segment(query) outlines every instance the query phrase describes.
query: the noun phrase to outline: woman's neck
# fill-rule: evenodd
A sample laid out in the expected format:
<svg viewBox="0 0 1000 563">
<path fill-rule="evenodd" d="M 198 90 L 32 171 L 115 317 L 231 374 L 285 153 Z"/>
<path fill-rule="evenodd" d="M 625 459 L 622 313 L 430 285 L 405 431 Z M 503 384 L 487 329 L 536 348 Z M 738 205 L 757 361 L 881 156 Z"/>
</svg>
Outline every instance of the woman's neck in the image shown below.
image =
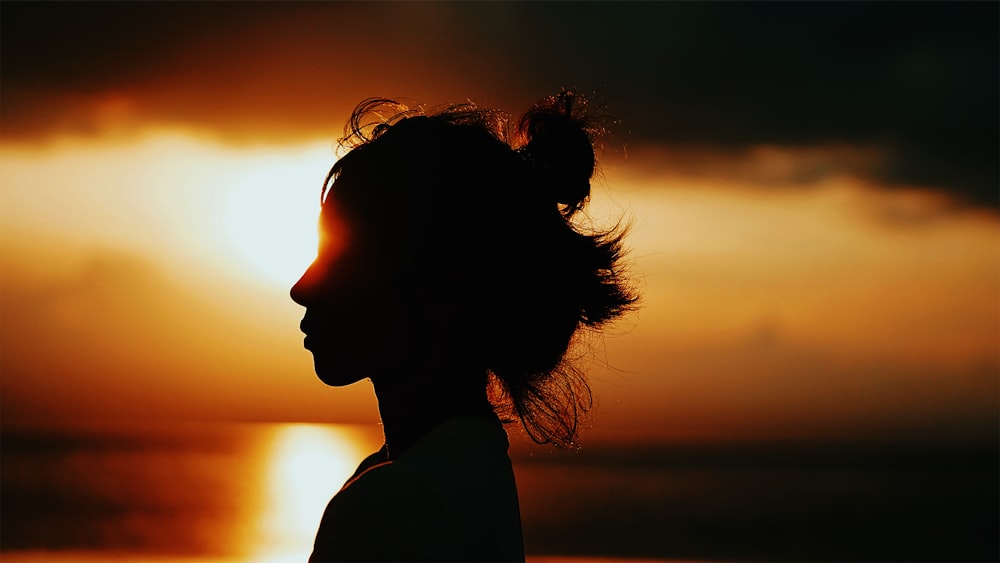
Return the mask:
<svg viewBox="0 0 1000 563">
<path fill-rule="evenodd" d="M 486 393 L 487 373 L 474 370 L 453 370 L 439 373 L 409 373 L 396 376 L 372 378 L 384 431 L 389 459 L 396 459 L 435 427 L 451 419 L 463 416 L 483 416 L 492 414 L 493 410 Z"/>
</svg>

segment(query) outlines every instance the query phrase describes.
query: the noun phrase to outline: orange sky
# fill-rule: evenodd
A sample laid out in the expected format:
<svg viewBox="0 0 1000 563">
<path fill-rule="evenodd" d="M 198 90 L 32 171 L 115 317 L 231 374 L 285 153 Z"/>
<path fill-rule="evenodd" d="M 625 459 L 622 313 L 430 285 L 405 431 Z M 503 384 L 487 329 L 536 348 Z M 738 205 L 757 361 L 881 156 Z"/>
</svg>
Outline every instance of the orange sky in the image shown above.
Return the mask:
<svg viewBox="0 0 1000 563">
<path fill-rule="evenodd" d="M 292 421 L 376 421 L 375 407 L 369 384 L 330 390 L 315 379 L 297 327 L 302 310 L 287 298 L 287 288 L 311 259 L 320 184 L 334 157 L 333 145 L 351 105 L 367 94 L 400 96 L 433 104 L 468 98 L 515 112 L 567 80 L 580 65 L 556 65 L 544 80 L 538 70 L 515 81 L 516 61 L 509 53 L 472 46 L 478 31 L 456 7 L 405 5 L 382 29 L 395 30 L 382 50 L 358 47 L 367 28 L 354 26 L 332 36 L 303 33 L 304 21 L 320 27 L 302 8 L 285 18 L 232 20 L 224 30 L 191 27 L 182 47 L 147 49 L 149 71 L 129 70 L 126 44 L 113 51 L 121 61 L 87 85 L 65 77 L 12 81 L 4 96 L 23 111 L 5 115 L 0 150 L 0 400 L 4 424 L 149 417 Z M 990 437 L 996 434 L 1000 396 L 1000 224 L 995 208 L 957 203 L 946 185 L 889 175 L 901 153 L 875 137 L 850 139 L 839 133 L 817 140 L 760 140 L 725 146 L 666 137 L 659 143 L 648 131 L 611 145 L 594 188 L 592 218 L 600 224 L 623 214 L 634 222 L 631 257 L 644 306 L 601 339 L 584 339 L 594 354 L 591 374 L 598 402 L 595 432 L 637 437 L 822 436 Z M 619 75 L 607 89 L 619 93 L 631 91 Z M 420 33 L 406 31 L 406 20 L 423 22 Z M 488 29 L 500 34 L 503 20 Z"/>
<path fill-rule="evenodd" d="M 947 209 L 927 193 L 873 190 L 850 178 L 833 178 L 807 191 L 754 189 L 734 179 L 635 172 L 649 155 L 636 154 L 634 160 L 609 162 L 596 186 L 591 217 L 600 224 L 622 214 L 634 221 L 631 261 L 645 300 L 642 309 L 601 339 L 586 341 L 596 354 L 592 374 L 598 402 L 597 432 L 684 436 L 886 433 L 979 434 L 990 432 L 997 413 L 998 303 L 998 222 L 988 213 Z M 329 390 L 315 379 L 297 327 L 302 310 L 287 298 L 287 287 L 310 259 L 319 184 L 333 153 L 329 141 L 233 148 L 180 133 L 155 130 L 133 142 L 65 141 L 42 148 L 2 147 L 2 296 L 3 420 L 155 417 L 311 421 L 374 421 L 375 413 L 369 385 Z"/>
</svg>

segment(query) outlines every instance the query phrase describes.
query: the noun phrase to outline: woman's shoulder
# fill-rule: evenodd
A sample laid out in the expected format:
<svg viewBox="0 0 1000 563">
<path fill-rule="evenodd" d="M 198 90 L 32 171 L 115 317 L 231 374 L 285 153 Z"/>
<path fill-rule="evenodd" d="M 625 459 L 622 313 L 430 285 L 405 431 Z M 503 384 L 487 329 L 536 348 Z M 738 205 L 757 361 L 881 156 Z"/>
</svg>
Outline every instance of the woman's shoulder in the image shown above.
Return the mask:
<svg viewBox="0 0 1000 563">
<path fill-rule="evenodd" d="M 343 498 L 344 502 L 361 502 L 378 501 L 380 497 L 387 499 L 393 499 L 394 504 L 411 497 L 418 495 L 421 490 L 420 481 L 413 473 L 396 462 L 385 460 L 381 460 L 367 464 L 363 462 L 358 471 L 344 486 L 333 499 Z"/>
<path fill-rule="evenodd" d="M 330 501 L 324 514 L 317 534 L 313 560 L 317 561 L 413 559 L 417 553 L 434 553 L 436 559 L 453 559 L 448 542 L 442 542 L 441 538 L 451 537 L 446 522 L 433 495 L 413 474 L 388 461 L 370 467 L 349 481 Z"/>
<path fill-rule="evenodd" d="M 439 427 L 393 462 L 374 454 L 362 463 L 357 473 L 331 500 L 323 517 L 316 540 L 315 561 L 350 559 L 359 560 L 430 560 L 443 561 L 468 560 L 474 554 L 494 554 L 496 559 L 524 559 L 517 549 L 522 544 L 515 487 L 507 450 L 506 435 L 498 420 L 457 419 Z M 496 537 L 505 538 L 498 545 Z"/>
<path fill-rule="evenodd" d="M 398 517 L 404 521 L 423 518 L 442 518 L 447 509 L 498 495 L 514 494 L 512 483 L 498 483 L 498 477 L 508 477 L 511 470 L 506 435 L 497 420 L 468 418 L 451 421 L 436 429 L 396 460 L 387 459 L 384 448 L 362 461 L 356 472 L 330 501 L 324 520 L 336 520 L 339 526 L 350 527 L 362 521 L 377 521 L 383 524 Z M 392 506 L 392 514 L 385 514 L 388 506 Z"/>
</svg>

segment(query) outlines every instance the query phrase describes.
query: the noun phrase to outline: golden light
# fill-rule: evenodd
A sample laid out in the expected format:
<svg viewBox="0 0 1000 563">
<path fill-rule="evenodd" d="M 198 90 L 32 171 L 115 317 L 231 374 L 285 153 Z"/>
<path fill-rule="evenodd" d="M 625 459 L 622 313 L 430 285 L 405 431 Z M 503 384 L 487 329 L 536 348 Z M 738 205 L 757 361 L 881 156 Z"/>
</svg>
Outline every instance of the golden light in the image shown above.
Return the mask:
<svg viewBox="0 0 1000 563">
<path fill-rule="evenodd" d="M 309 555 L 315 533 L 327 503 L 352 474 L 356 466 L 368 452 L 363 449 L 370 440 L 348 427 L 296 424 L 282 426 L 276 433 L 272 448 L 268 479 L 269 500 L 261 520 L 261 554 L 254 560 L 269 563 L 288 561 L 305 561 Z"/>
<path fill-rule="evenodd" d="M 328 145 L 321 145 L 310 147 L 303 147 L 294 153 L 269 157 L 263 154 L 249 155 L 239 167 L 241 173 L 229 191 L 224 205 L 222 225 L 227 242 L 236 250 L 238 258 L 266 280 L 290 287 L 315 257 L 318 241 L 317 224 L 320 190 L 324 173 L 333 163 L 332 153 Z"/>
<path fill-rule="evenodd" d="M 0 165 L 4 172 L 0 183 L 5 227 L 65 239 L 77 247 L 96 247 L 135 251 L 172 270 L 205 271 L 221 270 L 245 281 L 290 287 L 315 257 L 320 193 L 323 179 L 335 159 L 332 141 L 322 140 L 282 146 L 235 147 L 222 145 L 181 132 L 152 131 L 138 139 L 92 143 L 81 140 L 68 140 L 40 148 L 13 146 L 0 148 Z"/>
</svg>

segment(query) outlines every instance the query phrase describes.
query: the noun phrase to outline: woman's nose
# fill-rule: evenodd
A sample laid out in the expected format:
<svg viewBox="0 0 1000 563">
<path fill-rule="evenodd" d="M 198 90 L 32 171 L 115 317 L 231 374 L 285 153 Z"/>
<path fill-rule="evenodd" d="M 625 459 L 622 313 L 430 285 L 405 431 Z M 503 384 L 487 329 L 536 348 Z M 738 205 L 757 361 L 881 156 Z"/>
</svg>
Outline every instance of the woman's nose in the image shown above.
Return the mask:
<svg viewBox="0 0 1000 563">
<path fill-rule="evenodd" d="M 315 283 L 314 276 L 314 265 L 310 265 L 297 282 L 290 288 L 290 296 L 293 301 L 301 306 L 308 307 L 311 301 L 311 297 L 314 290 Z"/>
</svg>

